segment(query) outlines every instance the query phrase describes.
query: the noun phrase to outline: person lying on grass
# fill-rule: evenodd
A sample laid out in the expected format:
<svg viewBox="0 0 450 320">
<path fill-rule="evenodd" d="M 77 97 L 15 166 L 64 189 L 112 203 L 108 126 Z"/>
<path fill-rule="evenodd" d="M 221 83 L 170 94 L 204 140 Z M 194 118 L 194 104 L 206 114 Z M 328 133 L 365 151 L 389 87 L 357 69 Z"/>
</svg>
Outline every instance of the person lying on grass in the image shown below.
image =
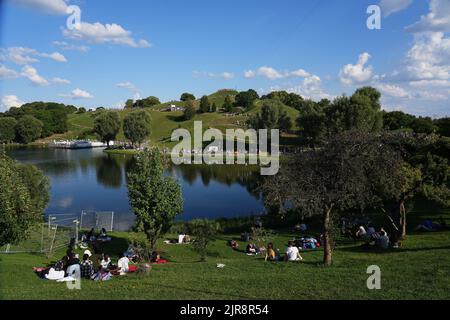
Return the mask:
<svg viewBox="0 0 450 320">
<path fill-rule="evenodd" d="M 303 259 L 300 254 L 299 249 L 295 246 L 293 241 L 289 241 L 287 251 L 286 249 L 285 261 L 299 261 L 303 260 Z"/>
</svg>

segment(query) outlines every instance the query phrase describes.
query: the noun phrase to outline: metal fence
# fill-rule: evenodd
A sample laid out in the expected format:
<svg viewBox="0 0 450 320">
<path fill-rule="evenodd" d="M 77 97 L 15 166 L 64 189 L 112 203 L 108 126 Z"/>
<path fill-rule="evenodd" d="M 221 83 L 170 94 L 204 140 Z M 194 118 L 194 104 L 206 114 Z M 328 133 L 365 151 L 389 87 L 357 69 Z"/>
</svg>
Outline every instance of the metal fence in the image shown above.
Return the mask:
<svg viewBox="0 0 450 320">
<path fill-rule="evenodd" d="M 109 232 L 114 230 L 114 211 L 105 212 L 87 211 L 83 210 L 80 215 L 74 214 L 49 214 L 46 218 L 46 222 L 36 224 L 27 231 L 26 240 L 20 242 L 16 244 L 10 244 L 0 247 L 0 253 L 12 254 L 13 253 L 39 253 L 51 256 L 58 249 L 66 247 L 74 240 L 78 241 L 80 229 L 89 229 L 100 230 L 104 228 Z"/>
</svg>

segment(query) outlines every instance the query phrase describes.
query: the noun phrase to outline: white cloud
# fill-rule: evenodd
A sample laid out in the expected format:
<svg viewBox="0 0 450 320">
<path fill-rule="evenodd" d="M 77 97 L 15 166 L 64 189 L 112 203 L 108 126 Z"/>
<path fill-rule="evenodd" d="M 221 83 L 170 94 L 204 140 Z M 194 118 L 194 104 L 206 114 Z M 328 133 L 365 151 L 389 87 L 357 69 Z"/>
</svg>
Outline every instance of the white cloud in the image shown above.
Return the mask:
<svg viewBox="0 0 450 320">
<path fill-rule="evenodd" d="M 133 83 L 129 82 L 122 82 L 124 83 L 120 83 L 116 84 L 116 87 L 126 89 L 130 91 L 133 95 L 133 99 L 136 100 L 140 99 L 141 98 L 140 91 Z"/>
<path fill-rule="evenodd" d="M 323 89 L 322 84 L 321 78 L 315 75 L 311 75 L 311 76 L 304 78 L 302 82 L 298 85 L 292 86 L 276 86 L 272 87 L 270 91 L 274 91 L 283 90 L 294 93 L 298 94 L 307 99 L 318 100 L 325 99 L 333 99 L 333 96 L 329 94 Z"/>
<path fill-rule="evenodd" d="M 70 80 L 65 79 L 57 77 L 53 77 L 55 78 L 52 78 L 51 82 L 57 84 L 61 84 L 66 85 L 71 83 Z"/>
<path fill-rule="evenodd" d="M 412 25 L 406 28 L 408 31 L 416 33 L 429 32 L 450 32 L 450 1 L 446 0 L 430 0 L 430 9 L 428 14 L 422 16 L 420 20 Z"/>
<path fill-rule="evenodd" d="M 6 95 L 2 97 L 2 100 L 1 109 L 6 111 L 7 110 L 12 107 L 19 107 L 25 103 L 19 99 L 16 95 Z"/>
<path fill-rule="evenodd" d="M 234 73 L 228 72 L 217 73 L 209 72 L 193 71 L 193 77 L 196 78 L 204 77 L 215 78 L 220 78 L 226 80 L 230 80 L 234 78 L 235 77 Z"/>
<path fill-rule="evenodd" d="M 10 3 L 16 4 L 50 14 L 65 15 L 68 6 L 65 0 L 9 0 Z"/>
<path fill-rule="evenodd" d="M 40 86 L 44 86 L 49 84 L 48 80 L 39 75 L 37 70 L 34 67 L 27 65 L 22 68 L 22 70 L 21 75 L 29 80 L 33 85 Z"/>
<path fill-rule="evenodd" d="M 406 9 L 411 5 L 413 1 L 411 0 L 382 0 L 378 3 L 381 8 L 384 17 L 387 17 L 392 14 Z"/>
<path fill-rule="evenodd" d="M 82 53 L 85 53 L 89 51 L 89 47 L 84 45 L 76 45 L 68 43 L 64 41 L 53 41 L 53 45 L 54 45 L 58 47 L 62 50 L 71 51 L 78 51 Z"/>
<path fill-rule="evenodd" d="M 146 48 L 151 47 L 151 44 L 147 41 L 143 39 L 137 40 L 132 37 L 132 32 L 124 29 L 123 27 L 117 24 L 103 24 L 98 22 L 94 23 L 81 22 L 80 28 L 74 28 L 73 30 L 65 29 L 62 30 L 64 36 L 69 39 L 86 41 L 92 43 L 100 44 L 105 43 L 128 46 L 136 48 Z"/>
<path fill-rule="evenodd" d="M 70 94 L 60 94 L 61 97 L 64 97 L 74 99 L 90 99 L 94 98 L 94 96 L 88 92 L 84 90 L 77 88 L 73 90 L 72 90 Z"/>
<path fill-rule="evenodd" d="M 393 84 L 380 83 L 374 86 L 384 95 L 387 95 L 391 97 L 402 98 L 410 97 L 408 91 L 401 87 Z"/>
<path fill-rule="evenodd" d="M 358 84 L 362 84 L 367 82 L 371 79 L 372 75 L 372 66 L 366 66 L 370 57 L 370 53 L 365 52 L 361 54 L 360 53 L 357 64 L 354 65 L 350 64 L 345 65 L 340 71 L 339 75 L 340 77 L 340 81 L 344 84 L 348 86 Z"/>
<path fill-rule="evenodd" d="M 19 65 L 27 65 L 40 61 L 35 57 L 41 57 L 51 59 L 55 61 L 62 62 L 67 62 L 66 58 L 58 52 L 48 53 L 43 53 L 38 51 L 34 49 L 22 47 L 10 47 L 8 48 L 4 48 L 0 49 L 0 60 L 9 61 Z"/>
<path fill-rule="evenodd" d="M 244 77 L 248 79 L 253 78 L 257 76 L 260 76 L 265 78 L 269 80 L 276 80 L 291 77 L 298 77 L 305 78 L 311 76 L 311 74 L 302 69 L 300 69 L 293 71 L 287 71 L 283 72 L 279 71 L 274 68 L 266 66 L 262 66 L 256 70 L 249 70 L 244 72 Z"/>
<path fill-rule="evenodd" d="M 10 69 L 3 65 L 0 65 L 0 80 L 9 79 L 19 78 L 20 74 L 14 70 Z"/>
</svg>

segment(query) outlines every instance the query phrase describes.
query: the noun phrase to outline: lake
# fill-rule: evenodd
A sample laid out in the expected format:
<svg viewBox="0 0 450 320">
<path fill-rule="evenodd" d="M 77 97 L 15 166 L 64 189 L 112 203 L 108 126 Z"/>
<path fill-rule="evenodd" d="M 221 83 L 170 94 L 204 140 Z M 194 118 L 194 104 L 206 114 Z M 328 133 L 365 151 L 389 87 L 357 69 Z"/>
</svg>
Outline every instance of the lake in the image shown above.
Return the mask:
<svg viewBox="0 0 450 320">
<path fill-rule="evenodd" d="M 8 155 L 20 162 L 33 164 L 39 168 L 51 179 L 51 199 L 46 211 L 46 215 L 72 216 L 79 216 L 82 211 L 89 212 L 114 211 L 114 229 L 119 230 L 128 230 L 133 223 L 134 217 L 129 205 L 127 193 L 127 172 L 133 164 L 133 156 L 106 154 L 100 149 L 65 150 L 61 149 L 37 148 L 27 148 L 13 148 L 7 151 Z M 176 219 L 181 220 L 190 220 L 196 218 L 227 218 L 252 215 L 262 213 L 264 209 L 259 194 L 253 190 L 259 176 L 259 168 L 235 165 L 212 166 L 202 165 L 184 165 L 180 166 L 171 166 L 165 173 L 172 176 L 181 184 L 184 201 L 184 212 Z"/>
</svg>

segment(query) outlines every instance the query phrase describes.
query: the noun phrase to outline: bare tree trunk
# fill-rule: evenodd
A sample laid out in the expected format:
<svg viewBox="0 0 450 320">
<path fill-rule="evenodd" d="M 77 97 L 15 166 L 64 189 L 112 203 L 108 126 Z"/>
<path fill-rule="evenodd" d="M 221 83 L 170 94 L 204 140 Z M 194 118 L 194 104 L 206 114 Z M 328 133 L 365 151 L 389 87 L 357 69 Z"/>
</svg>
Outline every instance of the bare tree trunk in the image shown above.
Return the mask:
<svg viewBox="0 0 450 320">
<path fill-rule="evenodd" d="M 404 239 L 406 236 L 406 214 L 405 201 L 403 198 L 400 202 L 399 208 L 400 212 L 400 217 L 401 235 L 401 239 Z"/>
<path fill-rule="evenodd" d="M 332 249 L 331 228 L 331 214 L 332 206 L 328 207 L 327 205 L 324 212 L 323 223 L 323 227 L 324 231 L 323 236 L 323 243 L 324 251 L 323 264 L 326 266 L 330 266 L 332 263 Z"/>
</svg>

